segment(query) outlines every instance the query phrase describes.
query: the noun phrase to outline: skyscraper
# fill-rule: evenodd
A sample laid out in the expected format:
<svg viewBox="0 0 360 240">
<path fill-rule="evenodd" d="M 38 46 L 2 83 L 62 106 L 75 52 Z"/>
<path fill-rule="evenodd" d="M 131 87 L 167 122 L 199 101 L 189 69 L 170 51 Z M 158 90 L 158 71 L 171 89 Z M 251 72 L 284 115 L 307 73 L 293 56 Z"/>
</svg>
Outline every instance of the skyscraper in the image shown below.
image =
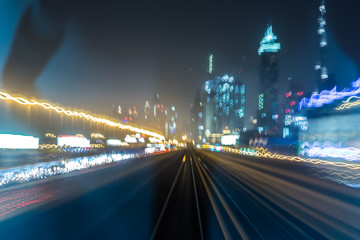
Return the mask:
<svg viewBox="0 0 360 240">
<path fill-rule="evenodd" d="M 172 105 L 169 110 L 165 110 L 167 122 L 168 130 L 168 136 L 169 138 L 173 138 L 175 137 L 177 133 L 178 115 L 178 114 L 174 105 Z"/>
<path fill-rule="evenodd" d="M 203 96 L 200 90 L 197 90 L 195 96 L 194 103 L 192 104 L 191 115 L 191 124 L 192 128 L 191 129 L 192 139 L 197 143 L 203 143 L 204 137 L 204 125 Z"/>
<path fill-rule="evenodd" d="M 329 77 L 328 70 L 326 62 L 327 54 L 327 47 L 328 45 L 326 29 L 326 11 L 325 0 L 321 0 L 319 8 L 320 14 L 318 18 L 318 22 L 319 26 L 317 32 L 319 36 L 320 55 L 318 64 L 314 66 L 316 70 L 320 72 L 318 79 L 317 87 L 316 91 L 319 92 L 322 90 L 327 89 L 331 89 L 334 85 L 334 83 L 329 81 Z"/>
<path fill-rule="evenodd" d="M 288 78 L 287 83 L 287 90 L 285 94 L 284 105 L 284 119 L 283 138 L 290 138 L 297 139 L 299 131 L 306 130 L 304 125 L 306 118 L 299 110 L 298 105 L 300 101 L 306 94 L 304 91 L 305 88 L 302 82 L 292 78 Z"/>
<path fill-rule="evenodd" d="M 232 76 L 224 75 L 224 76 L 206 81 L 204 85 L 204 105 L 205 103 L 203 118 L 204 116 L 205 131 L 206 135 L 213 133 L 220 133 L 227 127 L 231 130 L 243 127 L 245 114 L 245 85 L 243 84 Z"/>
<path fill-rule="evenodd" d="M 156 93 L 153 100 L 153 111 L 152 124 L 153 128 L 160 130 L 162 133 L 163 134 L 167 137 L 168 130 L 166 124 L 166 119 L 164 105 L 160 103 L 160 98 L 158 93 Z"/>
<path fill-rule="evenodd" d="M 257 118 L 258 128 L 259 132 L 265 131 L 266 134 L 278 134 L 278 123 L 279 119 L 278 102 L 278 81 L 279 63 L 278 52 L 281 47 L 280 43 L 276 43 L 277 38 L 274 34 L 272 30 L 272 25 L 268 25 L 264 36 L 260 43 L 260 46 L 257 53 L 261 56 L 260 69 L 260 92 L 258 98 L 258 114 Z"/>
<path fill-rule="evenodd" d="M 141 122 L 142 122 L 143 125 L 147 127 L 151 127 L 152 126 L 151 124 L 153 120 L 152 114 L 150 113 L 152 113 L 149 101 L 146 101 L 145 103 L 144 110 L 144 114 Z"/>
</svg>

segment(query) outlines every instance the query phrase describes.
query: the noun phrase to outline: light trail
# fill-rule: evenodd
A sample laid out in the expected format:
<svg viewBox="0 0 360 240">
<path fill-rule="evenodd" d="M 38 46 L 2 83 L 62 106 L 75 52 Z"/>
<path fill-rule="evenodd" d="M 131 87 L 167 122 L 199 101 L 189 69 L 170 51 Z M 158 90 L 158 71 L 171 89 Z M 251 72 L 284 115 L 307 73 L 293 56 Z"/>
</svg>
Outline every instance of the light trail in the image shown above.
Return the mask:
<svg viewBox="0 0 360 240">
<path fill-rule="evenodd" d="M 310 148 L 306 148 L 302 151 L 302 155 L 306 155 L 310 157 L 324 157 L 339 158 L 344 159 L 348 161 L 359 161 L 360 159 L 360 149 L 351 147 L 345 148 L 329 146 L 331 147 L 323 147 L 313 146 Z"/>
<path fill-rule="evenodd" d="M 111 121 L 111 120 L 99 117 L 95 117 L 94 115 L 83 112 L 79 112 L 71 110 L 68 108 L 64 108 L 60 106 L 56 106 L 52 104 L 44 102 L 40 102 L 32 99 L 30 100 L 23 97 L 16 97 L 4 92 L 0 92 L 0 100 L 8 101 L 12 101 L 19 104 L 23 105 L 32 106 L 38 106 L 49 111 L 54 111 L 60 114 L 64 114 L 68 116 L 73 116 L 85 119 L 92 122 L 101 123 L 111 127 L 114 127 L 134 132 L 143 134 L 157 138 L 161 140 L 166 139 L 162 135 L 146 130 L 122 124 L 118 122 Z"/>
<path fill-rule="evenodd" d="M 214 191 L 215 194 L 219 200 L 226 212 L 228 216 L 231 220 L 241 238 L 245 240 L 249 239 L 244 228 L 239 222 L 232 211 L 230 207 L 222 195 L 214 182 L 215 181 L 217 181 L 213 176 L 214 180 L 214 181 L 211 178 L 208 173 L 208 171 L 211 175 L 211 173 L 204 162 L 200 162 L 203 166 L 203 171 L 204 175 L 208 181 Z M 227 196 L 231 199 L 231 195 L 227 192 Z"/>
<path fill-rule="evenodd" d="M 354 220 L 359 212 L 358 206 L 334 195 L 326 194 L 327 190 L 332 191 L 338 191 L 342 192 L 337 185 L 329 185 L 315 179 L 304 177 L 303 173 L 298 173 L 296 169 L 292 168 L 289 170 L 276 167 L 271 164 L 266 165 L 266 160 L 261 162 L 248 160 L 238 161 L 236 157 L 229 155 L 213 155 L 207 151 L 204 155 L 220 163 L 216 164 L 216 168 L 213 172 L 219 173 L 219 168 L 223 168 L 223 172 L 225 177 L 229 175 L 236 179 L 235 183 L 239 185 L 244 191 L 253 190 L 260 198 L 255 202 L 261 202 L 260 207 L 263 210 L 265 206 L 269 206 L 270 211 L 275 210 L 267 221 L 271 221 L 271 218 L 276 215 L 283 220 L 280 226 L 285 228 L 291 236 L 297 236 L 302 239 L 307 239 L 314 236 L 308 235 L 295 221 L 289 221 L 285 214 L 280 214 L 276 208 L 280 208 L 286 212 L 328 239 L 337 232 L 351 239 L 357 234 L 357 222 Z M 272 202 L 276 207 L 267 204 L 263 205 L 264 198 L 268 202 Z M 357 192 L 353 196 L 357 199 Z M 225 185 L 230 186 L 229 182 Z M 310 188 L 307 186 L 314 186 Z M 243 194 L 238 195 L 243 196 Z"/>
<path fill-rule="evenodd" d="M 315 108 L 321 107 L 326 104 L 330 104 L 337 100 L 340 100 L 345 98 L 346 97 L 355 96 L 359 94 L 360 94 L 360 77 L 359 79 L 353 82 L 352 83 L 352 88 L 346 88 L 339 92 L 337 90 L 336 86 L 331 90 L 324 90 L 319 93 L 313 93 L 310 98 L 302 98 L 300 102 L 299 103 L 299 110 L 301 110 L 303 106 L 304 107 L 310 108 L 317 107 Z"/>
<path fill-rule="evenodd" d="M 184 155 L 183 160 L 179 167 L 176 175 L 171 187 L 164 204 L 160 214 L 158 218 L 154 228 L 151 235 L 150 240 L 155 239 L 158 228 L 165 212 L 171 197 L 181 171 L 183 169 L 184 163 L 186 160 L 186 155 Z"/>
<path fill-rule="evenodd" d="M 204 240 L 203 230 L 202 225 L 200 209 L 199 205 L 198 194 L 196 186 L 196 184 L 194 170 L 193 161 L 194 157 L 191 153 L 190 158 L 191 168 L 193 184 L 194 189 L 195 199 L 197 211 L 198 220 L 199 224 L 200 234 L 201 240 Z"/>
<path fill-rule="evenodd" d="M 360 170 L 360 164 L 353 164 L 342 162 L 335 162 L 317 159 L 311 159 L 303 158 L 296 156 L 289 156 L 270 152 L 266 149 L 262 148 L 256 148 L 251 151 L 242 150 L 238 149 L 234 149 L 229 147 L 224 147 L 224 150 L 228 152 L 236 153 L 241 155 L 256 156 L 254 157 L 270 158 L 274 159 L 291 161 L 300 162 L 304 162 L 313 164 L 318 165 L 325 165 L 329 166 L 342 167 L 354 170 Z"/>
<path fill-rule="evenodd" d="M 213 210 L 215 214 L 217 221 L 218 222 L 221 229 L 223 235 L 225 240 L 231 239 L 227 227 L 226 227 L 224 219 L 218 206 L 213 195 L 209 185 L 208 185 L 205 177 L 203 173 L 203 171 L 205 171 L 203 166 L 200 163 L 201 160 L 199 156 L 198 160 L 197 160 L 194 158 L 195 165 L 200 176 L 200 178 L 205 189 L 209 200 L 211 204 Z"/>
<path fill-rule="evenodd" d="M 340 110 L 348 109 L 356 106 L 360 105 L 360 100 L 357 100 L 353 102 L 350 102 L 351 99 L 354 98 L 360 99 L 360 97 L 354 96 L 351 97 L 346 100 L 345 102 L 335 109 L 339 111 Z"/>
<path fill-rule="evenodd" d="M 21 183 L 31 181 L 31 180 L 47 178 L 55 175 L 64 174 L 72 172 L 86 169 L 99 166 L 137 157 L 139 155 L 133 154 L 112 154 L 108 155 L 104 155 L 89 157 L 82 157 L 66 161 L 56 161 L 48 162 L 25 166 L 21 168 L 18 167 L 9 169 L 1 170 L 0 173 L 0 187 L 6 185 L 13 183 Z"/>
<path fill-rule="evenodd" d="M 229 159 L 234 157 L 226 156 L 221 156 L 211 155 L 207 153 L 205 157 L 222 163 L 216 165 L 216 170 L 213 170 L 213 174 L 207 167 L 208 172 L 217 183 L 228 197 L 230 201 L 234 204 L 237 209 L 252 227 L 254 231 L 258 234 L 256 239 L 265 239 L 264 234 L 266 235 L 266 230 L 261 228 L 256 222 L 252 222 L 251 218 L 254 218 L 250 214 L 246 215 L 247 208 L 242 205 L 243 209 L 239 203 L 242 202 L 233 198 L 225 188 L 231 189 L 229 181 L 225 186 L 216 178 L 214 174 L 220 173 L 236 186 L 235 189 L 242 196 L 250 196 L 252 200 L 252 204 L 257 205 L 258 208 L 270 210 L 272 215 L 267 215 L 270 219 L 267 221 L 271 221 L 278 226 L 275 226 L 292 236 L 293 232 L 289 231 L 289 226 L 285 226 L 275 221 L 274 216 L 284 219 L 284 221 L 291 225 L 291 227 L 295 228 L 297 227 L 285 218 L 266 200 L 268 198 L 263 195 L 263 191 L 258 188 L 264 187 L 260 182 L 254 179 L 254 176 L 258 176 L 258 173 L 267 175 L 266 171 L 258 170 L 253 167 L 255 163 L 251 161 L 252 166 L 244 165 L 244 162 L 233 161 Z M 251 190 L 252 188 L 260 191 L 261 195 Z M 274 171 L 280 171 L 276 168 L 273 168 Z M 303 235 L 308 237 L 303 239 L 309 238 L 308 235 Z M 294 177 L 293 173 L 290 177 Z M 264 165 L 259 167 L 264 168 Z M 301 232 L 301 235 L 306 233 Z"/>
</svg>

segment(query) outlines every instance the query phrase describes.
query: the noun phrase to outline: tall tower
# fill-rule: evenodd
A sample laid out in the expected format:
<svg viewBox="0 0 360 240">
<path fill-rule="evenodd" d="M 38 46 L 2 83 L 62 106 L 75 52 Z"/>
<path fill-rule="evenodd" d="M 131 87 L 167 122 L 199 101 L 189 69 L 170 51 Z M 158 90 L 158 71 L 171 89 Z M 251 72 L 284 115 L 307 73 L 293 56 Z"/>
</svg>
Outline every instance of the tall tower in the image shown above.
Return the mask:
<svg viewBox="0 0 360 240">
<path fill-rule="evenodd" d="M 326 65 L 327 45 L 328 45 L 327 38 L 326 27 L 325 29 L 326 23 L 326 19 L 325 15 L 326 13 L 325 0 L 321 0 L 319 8 L 320 14 L 318 21 L 319 27 L 317 31 L 320 40 L 319 44 L 320 48 L 320 57 L 319 61 L 317 65 L 315 65 L 315 70 L 316 70 L 320 72 L 318 80 L 317 89 L 315 89 L 319 92 L 324 89 L 327 88 L 331 88 L 334 86 L 326 86 L 329 85 L 327 63 Z"/>
<path fill-rule="evenodd" d="M 277 38 L 274 34 L 272 30 L 272 24 L 268 25 L 264 36 L 260 43 L 260 46 L 257 53 L 261 56 L 260 69 L 260 87 L 258 113 L 257 119 L 259 132 L 263 131 L 272 135 L 277 134 L 279 129 L 277 127 L 279 119 L 278 102 L 278 73 L 279 69 L 278 58 L 278 52 L 281 47 L 280 43 L 276 43 Z"/>
<path fill-rule="evenodd" d="M 212 53 L 209 57 L 209 62 L 208 73 L 211 74 L 212 74 L 213 70 L 213 55 Z"/>
</svg>

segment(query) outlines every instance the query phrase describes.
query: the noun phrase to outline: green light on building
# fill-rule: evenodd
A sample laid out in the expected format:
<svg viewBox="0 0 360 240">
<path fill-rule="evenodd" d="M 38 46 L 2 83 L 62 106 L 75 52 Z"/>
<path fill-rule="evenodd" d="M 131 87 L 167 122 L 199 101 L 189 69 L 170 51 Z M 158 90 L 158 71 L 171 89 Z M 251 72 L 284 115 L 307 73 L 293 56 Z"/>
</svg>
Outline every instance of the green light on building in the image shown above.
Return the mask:
<svg viewBox="0 0 360 240">
<path fill-rule="evenodd" d="M 261 110 L 263 109 L 264 101 L 264 94 L 259 94 L 258 101 L 258 109 Z"/>
</svg>

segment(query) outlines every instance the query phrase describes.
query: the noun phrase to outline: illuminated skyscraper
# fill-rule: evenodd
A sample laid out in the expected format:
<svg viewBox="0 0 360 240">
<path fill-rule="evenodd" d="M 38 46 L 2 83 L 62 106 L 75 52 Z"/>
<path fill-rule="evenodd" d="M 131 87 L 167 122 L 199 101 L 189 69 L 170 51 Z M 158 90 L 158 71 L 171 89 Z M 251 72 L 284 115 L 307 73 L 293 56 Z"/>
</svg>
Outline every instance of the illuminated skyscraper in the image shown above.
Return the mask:
<svg viewBox="0 0 360 240">
<path fill-rule="evenodd" d="M 169 138 L 173 138 L 176 136 L 177 132 L 178 115 L 176 110 L 175 106 L 172 105 L 169 110 L 165 110 L 166 118 L 167 119 L 168 135 Z"/>
<path fill-rule="evenodd" d="M 204 105 L 204 112 L 202 118 L 204 118 L 205 130 L 205 134 L 208 135 L 212 133 L 220 133 L 227 127 L 231 130 L 239 128 L 243 128 L 245 113 L 245 85 L 239 81 L 235 80 L 233 76 L 225 75 L 224 76 L 215 78 L 215 79 L 206 81 L 204 85 Z"/>
<path fill-rule="evenodd" d="M 328 42 L 327 43 L 326 23 L 326 19 L 325 15 L 326 13 L 325 0 L 321 0 L 319 8 L 320 14 L 318 21 L 319 27 L 317 32 L 320 37 L 319 40 L 320 40 L 319 44 L 320 48 L 320 59 L 317 65 L 315 65 L 315 70 L 319 71 L 320 72 L 318 85 L 316 91 L 320 91 L 333 86 L 329 86 L 328 79 L 329 78 L 328 71 L 326 63 L 327 48 Z"/>
<path fill-rule="evenodd" d="M 264 36 L 260 43 L 260 46 L 257 53 L 261 56 L 260 69 L 260 92 L 258 98 L 258 114 L 257 118 L 258 128 L 259 132 L 265 131 L 265 133 L 277 134 L 278 129 L 277 125 L 278 125 L 279 114 L 278 107 L 278 74 L 279 70 L 278 57 L 278 52 L 281 47 L 280 43 L 276 43 L 277 38 L 274 34 L 272 30 L 272 25 L 268 25 Z"/>
</svg>

